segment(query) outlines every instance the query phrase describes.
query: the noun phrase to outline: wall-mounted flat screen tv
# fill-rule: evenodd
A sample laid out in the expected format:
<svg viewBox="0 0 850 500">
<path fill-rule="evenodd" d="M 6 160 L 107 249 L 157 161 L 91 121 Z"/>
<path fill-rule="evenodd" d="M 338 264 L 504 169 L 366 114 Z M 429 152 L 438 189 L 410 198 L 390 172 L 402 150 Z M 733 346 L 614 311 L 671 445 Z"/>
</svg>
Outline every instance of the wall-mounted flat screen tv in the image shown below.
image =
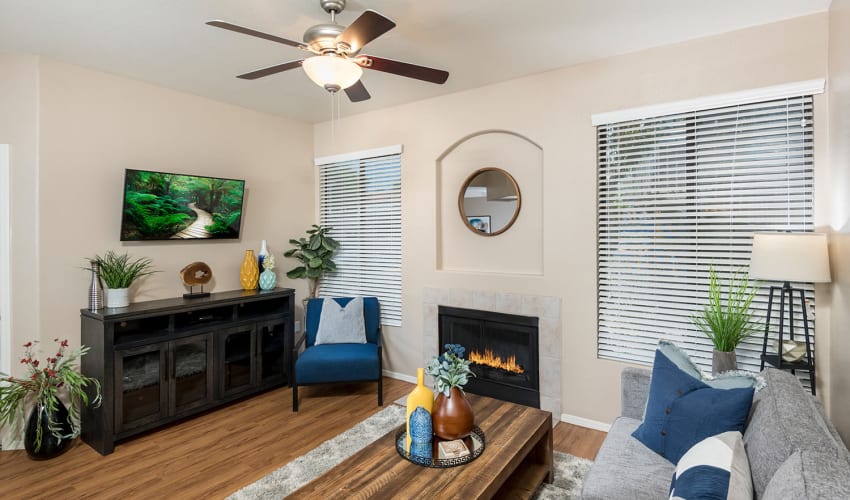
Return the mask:
<svg viewBox="0 0 850 500">
<path fill-rule="evenodd" d="M 140 170 L 127 169 L 125 174 L 123 210 L 120 241 L 164 240 L 177 239 L 239 239 L 240 232 L 245 180 L 230 179 Z"/>
</svg>

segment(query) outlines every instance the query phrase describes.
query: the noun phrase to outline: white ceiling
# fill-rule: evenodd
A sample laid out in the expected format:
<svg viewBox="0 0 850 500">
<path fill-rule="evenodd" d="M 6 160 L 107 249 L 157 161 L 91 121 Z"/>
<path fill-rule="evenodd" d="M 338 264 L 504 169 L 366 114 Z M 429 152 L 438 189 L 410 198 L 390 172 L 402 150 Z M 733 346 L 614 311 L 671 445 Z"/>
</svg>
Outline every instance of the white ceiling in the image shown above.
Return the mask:
<svg viewBox="0 0 850 500">
<path fill-rule="evenodd" d="M 352 105 L 343 96 L 341 113 L 345 116 L 480 86 L 597 59 L 827 10 L 831 0 L 526 0 L 351 0 L 336 21 L 347 26 L 368 7 L 394 20 L 399 26 L 368 45 L 364 53 L 447 70 L 452 74 L 443 86 L 367 70 L 362 78 L 373 99 Z M 330 19 L 314 0 L 0 0 L 0 51 L 37 54 L 243 106 L 312 122 L 326 121 L 330 116 L 330 98 L 298 69 L 253 81 L 236 79 L 236 74 L 304 57 L 298 49 L 204 25 L 207 20 L 219 19 L 298 41 L 307 28 Z"/>
</svg>

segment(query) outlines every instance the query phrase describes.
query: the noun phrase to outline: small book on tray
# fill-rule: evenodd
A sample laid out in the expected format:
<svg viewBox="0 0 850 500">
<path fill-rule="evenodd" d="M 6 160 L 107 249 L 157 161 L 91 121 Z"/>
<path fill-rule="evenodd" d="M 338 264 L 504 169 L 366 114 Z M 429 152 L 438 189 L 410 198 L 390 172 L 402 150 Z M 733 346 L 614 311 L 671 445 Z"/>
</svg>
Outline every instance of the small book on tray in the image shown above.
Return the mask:
<svg viewBox="0 0 850 500">
<path fill-rule="evenodd" d="M 447 459 L 458 458 L 467 456 L 471 453 L 463 441 L 464 440 L 458 439 L 457 440 L 438 442 L 438 457 L 441 459 Z"/>
</svg>

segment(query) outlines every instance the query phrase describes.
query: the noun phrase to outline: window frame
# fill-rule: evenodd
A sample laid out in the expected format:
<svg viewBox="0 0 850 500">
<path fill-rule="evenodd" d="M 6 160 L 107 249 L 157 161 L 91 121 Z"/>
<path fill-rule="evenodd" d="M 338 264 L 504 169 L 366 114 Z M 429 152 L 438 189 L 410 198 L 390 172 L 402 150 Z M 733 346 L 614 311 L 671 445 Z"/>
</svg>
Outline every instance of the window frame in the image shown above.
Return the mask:
<svg viewBox="0 0 850 500">
<path fill-rule="evenodd" d="M 814 95 L 823 92 L 823 79 L 772 87 L 762 93 L 757 90 L 706 98 L 691 102 L 681 101 L 676 103 L 594 115 L 592 122 L 597 126 L 597 248 L 597 353 L 599 358 L 647 364 L 651 364 L 654 343 L 643 346 L 639 355 L 631 356 L 620 356 L 611 352 L 617 347 L 602 348 L 607 336 L 603 326 L 606 304 L 603 295 L 603 231 L 601 219 L 604 208 L 602 175 L 605 168 L 603 157 L 602 131 L 638 120 L 650 124 L 674 117 L 663 112 L 672 110 L 677 114 L 698 116 L 704 112 L 779 100 L 801 97 L 807 101 L 807 112 L 813 114 L 808 118 L 810 131 L 805 142 L 808 157 L 807 166 L 810 178 L 808 199 L 803 202 L 808 205 L 808 217 L 804 228 L 794 227 L 789 229 L 810 231 L 814 230 Z M 702 368 L 711 368 L 711 343 L 697 328 L 686 328 L 685 332 L 673 330 L 685 326 L 680 324 L 670 328 L 668 335 L 658 334 L 655 339 L 665 339 L 684 344 Z M 738 350 L 744 350 L 742 368 L 751 369 L 758 360 L 754 355 L 760 356 L 764 333 L 760 331 L 747 340 Z M 763 321 L 769 287 L 773 282 L 759 283 L 760 292 L 753 306 Z M 690 146 L 692 139 L 686 138 L 683 150 L 688 152 L 685 162 L 693 169 L 699 168 L 699 161 L 691 164 L 692 158 Z M 793 285 L 806 291 L 806 298 L 814 305 L 814 286 L 809 283 Z M 699 312 L 707 297 L 707 276 L 705 276 L 705 291 L 697 300 L 695 313 Z M 771 323 L 771 334 L 775 334 L 776 328 L 773 324 L 778 321 L 775 310 Z M 734 273 L 727 269 L 720 275 L 727 279 Z M 810 315 L 810 329 L 814 336 L 814 316 Z M 795 327 L 802 337 L 802 323 Z M 693 132 L 686 127 L 685 136 Z M 800 315 L 797 309 L 794 319 L 799 319 Z M 624 350 L 632 346 L 619 346 Z M 749 251 L 745 254 L 748 262 Z"/>
</svg>

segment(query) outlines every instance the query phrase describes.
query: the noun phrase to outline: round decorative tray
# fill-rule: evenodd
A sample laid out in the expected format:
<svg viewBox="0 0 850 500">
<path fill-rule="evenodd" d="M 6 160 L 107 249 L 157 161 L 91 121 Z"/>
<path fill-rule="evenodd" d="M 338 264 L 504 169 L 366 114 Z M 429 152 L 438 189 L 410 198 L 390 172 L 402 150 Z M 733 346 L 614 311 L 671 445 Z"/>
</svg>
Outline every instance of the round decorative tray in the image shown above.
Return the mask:
<svg viewBox="0 0 850 500">
<path fill-rule="evenodd" d="M 406 449 L 406 445 L 407 435 L 405 427 L 401 428 L 396 435 L 396 450 L 400 456 L 413 463 L 420 466 L 436 468 L 448 468 L 466 464 L 471 462 L 480 456 L 485 448 L 485 436 L 482 430 L 478 426 L 474 426 L 470 435 L 463 440 L 470 452 L 468 456 L 446 459 L 442 459 L 438 458 L 438 450 L 437 445 L 440 440 L 436 437 L 431 444 L 431 454 L 427 457 L 427 453 L 420 455 L 413 453 L 409 453 Z"/>
</svg>

